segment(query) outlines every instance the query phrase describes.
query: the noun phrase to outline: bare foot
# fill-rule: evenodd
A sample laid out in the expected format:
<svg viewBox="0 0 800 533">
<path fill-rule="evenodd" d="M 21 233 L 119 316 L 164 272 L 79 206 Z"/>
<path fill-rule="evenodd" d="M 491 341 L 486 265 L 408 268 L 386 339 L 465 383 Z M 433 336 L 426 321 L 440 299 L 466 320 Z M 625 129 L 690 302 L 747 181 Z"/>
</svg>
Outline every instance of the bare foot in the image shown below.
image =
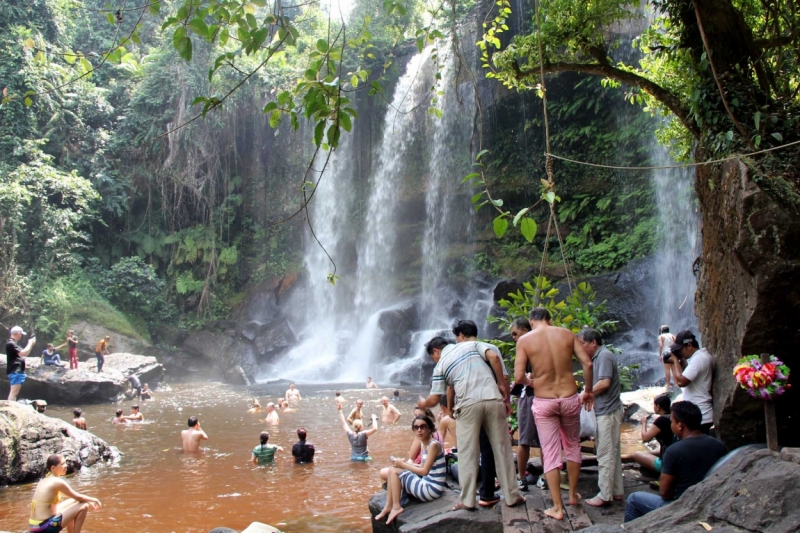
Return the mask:
<svg viewBox="0 0 800 533">
<path fill-rule="evenodd" d="M 576 493 L 575 497 L 570 496 L 568 503 L 568 505 L 575 505 L 579 504 L 582 500 L 582 496 L 578 493 Z"/>
<path fill-rule="evenodd" d="M 387 515 L 389 513 L 390 509 L 383 509 L 379 514 L 375 516 L 375 519 L 376 521 L 381 519 Z"/>
<path fill-rule="evenodd" d="M 387 519 L 386 523 L 387 525 L 391 523 L 396 517 L 404 511 L 404 508 L 401 507 L 397 509 L 392 509 Z"/>
<path fill-rule="evenodd" d="M 591 506 L 596 507 L 604 507 L 610 504 L 610 502 L 604 500 L 598 496 L 598 497 L 593 498 L 586 501 L 585 503 Z"/>
<path fill-rule="evenodd" d="M 563 507 L 560 511 L 556 511 L 554 507 L 552 508 L 546 509 L 544 510 L 544 514 L 549 517 L 558 520 L 562 520 L 564 516 Z"/>
</svg>

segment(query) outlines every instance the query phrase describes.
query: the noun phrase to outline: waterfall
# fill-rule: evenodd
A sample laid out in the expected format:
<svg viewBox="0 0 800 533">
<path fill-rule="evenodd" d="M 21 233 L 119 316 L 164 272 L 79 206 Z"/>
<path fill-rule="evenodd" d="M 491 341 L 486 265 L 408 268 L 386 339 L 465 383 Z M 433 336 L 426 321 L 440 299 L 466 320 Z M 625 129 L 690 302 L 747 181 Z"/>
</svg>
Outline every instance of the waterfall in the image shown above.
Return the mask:
<svg viewBox="0 0 800 533">
<path fill-rule="evenodd" d="M 693 263 L 699 254 L 699 214 L 694 188 L 694 168 L 655 170 L 652 176 L 660 230 L 656 266 L 657 309 L 659 325 L 668 325 L 673 334 L 683 329 L 691 328 L 698 335 L 694 313 L 694 298 L 696 287 L 696 279 L 692 270 Z M 667 166 L 676 164 L 665 148 L 653 141 L 650 152 L 650 158 L 654 166 Z"/>
<path fill-rule="evenodd" d="M 423 237 L 422 252 L 422 305 L 421 314 L 422 324 L 428 328 L 450 328 L 449 317 L 445 314 L 442 290 L 446 276 L 447 254 L 453 255 L 453 244 L 467 245 L 471 242 L 474 213 L 468 194 L 469 189 L 460 182 L 470 169 L 469 150 L 473 127 L 472 123 L 476 106 L 474 89 L 470 79 L 459 79 L 459 72 L 465 69 L 459 63 L 454 46 L 448 41 L 449 57 L 445 64 L 440 85 L 442 94 L 439 99 L 443 115 L 433 122 L 433 142 L 429 144 L 429 179 L 425 193 L 426 221 Z"/>
</svg>

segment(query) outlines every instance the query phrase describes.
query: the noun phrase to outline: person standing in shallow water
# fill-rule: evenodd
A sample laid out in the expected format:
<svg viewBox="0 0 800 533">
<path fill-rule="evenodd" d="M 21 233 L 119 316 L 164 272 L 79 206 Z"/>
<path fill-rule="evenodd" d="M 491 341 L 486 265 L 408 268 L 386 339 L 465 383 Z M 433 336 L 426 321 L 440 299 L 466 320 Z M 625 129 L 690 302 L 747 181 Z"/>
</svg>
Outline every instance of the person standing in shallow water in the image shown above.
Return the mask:
<svg viewBox="0 0 800 533">
<path fill-rule="evenodd" d="M 299 391 L 295 387 L 295 383 L 291 381 L 289 388 L 285 394 L 285 399 L 292 404 L 296 404 L 300 402 L 302 398 Z"/>
<path fill-rule="evenodd" d="M 266 406 L 267 415 L 265 419 L 266 424 L 271 425 L 277 425 L 279 422 L 279 416 L 274 403 L 269 402 Z"/>
<path fill-rule="evenodd" d="M 355 419 L 352 424 L 353 430 L 349 428 L 343 414 L 341 405 L 337 405 L 340 420 L 351 444 L 351 461 L 371 461 L 372 459 L 368 450 L 368 438 L 379 430 L 376 415 L 372 414 L 373 427 L 368 430 L 363 430 L 363 423 L 362 419 Z"/>
<path fill-rule="evenodd" d="M 188 420 L 189 429 L 181 431 L 182 443 L 184 452 L 188 452 L 192 453 L 200 451 L 200 445 L 202 441 L 208 440 L 207 434 L 202 430 L 197 417 L 191 416 Z"/>
<path fill-rule="evenodd" d="M 251 463 L 258 465 L 269 464 L 273 463 L 276 452 L 282 452 L 284 451 L 282 447 L 275 445 L 268 444 L 269 436 L 268 432 L 265 431 L 260 433 L 260 445 L 256 446 L 252 451 L 251 458 Z"/>
<path fill-rule="evenodd" d="M 311 443 L 307 442 L 307 433 L 304 427 L 297 429 L 297 434 L 299 441 L 292 446 L 292 455 L 294 456 L 296 464 L 302 464 L 313 463 L 313 459 L 315 454 L 315 446 Z"/>
<path fill-rule="evenodd" d="M 82 411 L 80 408 L 76 408 L 73 412 L 74 415 L 73 424 L 76 428 L 84 430 L 88 430 L 88 426 L 85 419 L 82 415 Z"/>
<path fill-rule="evenodd" d="M 659 330 L 659 345 L 657 357 L 664 367 L 665 375 L 665 391 L 668 393 L 671 385 L 672 365 L 664 362 L 665 357 L 670 354 L 670 347 L 675 341 L 675 336 L 670 333 L 669 326 L 665 325 L 662 325 Z M 675 385 L 677 385 L 673 376 L 672 380 Z"/>
<path fill-rule="evenodd" d="M 66 481 L 61 479 L 67 472 L 67 464 L 63 456 L 59 454 L 53 454 L 48 457 L 46 464 L 47 474 L 36 486 L 30 506 L 29 531 L 39 533 L 56 533 L 66 528 L 72 533 L 80 533 L 89 509 L 97 510 L 101 508 L 100 500 L 74 491 Z M 62 494 L 70 498 L 61 502 Z"/>
</svg>

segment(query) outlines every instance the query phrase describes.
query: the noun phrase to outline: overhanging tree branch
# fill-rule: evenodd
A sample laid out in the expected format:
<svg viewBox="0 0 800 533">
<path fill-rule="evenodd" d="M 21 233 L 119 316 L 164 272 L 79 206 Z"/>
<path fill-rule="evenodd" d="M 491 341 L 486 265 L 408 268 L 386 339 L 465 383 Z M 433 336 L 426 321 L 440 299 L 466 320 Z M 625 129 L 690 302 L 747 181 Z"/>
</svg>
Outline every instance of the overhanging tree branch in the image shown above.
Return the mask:
<svg viewBox="0 0 800 533">
<path fill-rule="evenodd" d="M 676 95 L 652 81 L 635 73 L 620 69 L 610 64 L 584 63 L 555 62 L 544 64 L 543 73 L 564 72 L 576 72 L 607 77 L 628 85 L 639 88 L 666 106 L 681 122 L 697 140 L 701 137 L 701 132 L 698 126 L 689 118 L 689 110 L 684 106 Z M 537 77 L 542 67 L 538 65 L 522 70 L 515 61 L 511 65 L 515 72 L 515 78 L 519 81 Z"/>
</svg>

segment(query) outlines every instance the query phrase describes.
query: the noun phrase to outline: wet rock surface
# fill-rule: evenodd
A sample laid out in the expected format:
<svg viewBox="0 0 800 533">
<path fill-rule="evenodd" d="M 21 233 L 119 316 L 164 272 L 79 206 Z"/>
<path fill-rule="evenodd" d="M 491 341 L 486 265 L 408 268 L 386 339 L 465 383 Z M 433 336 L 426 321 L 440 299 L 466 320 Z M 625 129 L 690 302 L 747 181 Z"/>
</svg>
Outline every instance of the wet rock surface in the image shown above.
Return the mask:
<svg viewBox="0 0 800 533">
<path fill-rule="evenodd" d="M 393 533 L 397 532 L 412 533 L 503 533 L 500 511 L 498 507 L 487 509 L 479 508 L 474 512 L 464 510 L 452 511 L 453 506 L 458 502 L 459 495 L 451 490 L 447 490 L 442 497 L 432 502 L 409 504 L 392 524 L 386 525 L 385 520 L 377 521 L 373 518 L 383 509 L 385 502 L 385 492 L 376 493 L 369 501 L 369 508 L 372 519 L 372 533 Z"/>
<path fill-rule="evenodd" d="M 0 485 L 24 482 L 41 477 L 45 474 L 45 464 L 49 455 L 59 453 L 64 455 L 70 472 L 102 462 L 116 460 L 119 456 L 118 450 L 101 439 L 88 432 L 76 428 L 61 420 L 37 413 L 31 407 L 14 402 L 0 401 Z"/>
<path fill-rule="evenodd" d="M 226 328 L 221 331 L 203 331 L 192 333 L 183 344 L 182 349 L 209 360 L 216 369 L 225 373 L 237 366 L 241 367 L 251 381 L 258 374 L 258 365 L 254 348 L 245 338 L 236 334 L 235 325 L 233 322 L 234 328 Z M 238 380 L 232 373 L 231 376 Z"/>
<path fill-rule="evenodd" d="M 114 402 L 121 398 L 124 392 L 130 388 L 126 378 L 131 371 L 143 382 L 152 386 L 161 380 L 165 372 L 164 368 L 155 357 L 124 353 L 106 354 L 103 372 L 97 374 L 95 361 L 79 362 L 79 369 L 73 369 L 42 365 L 38 357 L 26 357 L 26 380 L 22 387 L 18 399 L 42 399 L 54 404 L 71 405 L 91 403 Z M 0 395 L 7 396 L 9 388 L 8 380 L 5 370 L 5 357 L 0 362 Z"/>
<path fill-rule="evenodd" d="M 800 353 L 796 348 L 800 339 L 797 317 L 800 309 L 800 285 L 796 282 L 800 268 L 800 216 L 788 196 L 773 188 L 780 184 L 781 177 L 767 178 L 750 175 L 748 168 L 739 161 L 728 161 L 718 170 L 702 166 L 698 168 L 696 190 L 702 209 L 702 254 L 696 266 L 698 285 L 695 304 L 704 343 L 715 359 L 714 406 L 716 425 L 721 437 L 730 447 L 750 442 L 765 442 L 763 404 L 749 397 L 735 382 L 731 371 L 743 355 L 766 353 L 775 354 L 796 372 L 800 369 Z M 796 422 L 800 416 L 800 405 L 795 388 L 775 402 L 779 428 L 779 440 L 782 445 L 800 446 L 800 428 Z"/>
<path fill-rule="evenodd" d="M 90 323 L 85 321 L 77 321 L 68 328 L 74 330 L 79 339 L 78 348 L 79 359 L 94 357 L 94 351 L 97 343 L 107 335 L 110 336 L 109 347 L 109 352 L 126 353 L 144 353 L 142 352 L 152 345 L 146 340 L 140 337 L 134 337 L 123 335 L 99 325 Z M 57 345 L 65 340 L 57 341 L 52 341 Z M 46 347 L 43 345 L 39 353 Z M 66 347 L 63 352 L 66 354 Z"/>
</svg>

